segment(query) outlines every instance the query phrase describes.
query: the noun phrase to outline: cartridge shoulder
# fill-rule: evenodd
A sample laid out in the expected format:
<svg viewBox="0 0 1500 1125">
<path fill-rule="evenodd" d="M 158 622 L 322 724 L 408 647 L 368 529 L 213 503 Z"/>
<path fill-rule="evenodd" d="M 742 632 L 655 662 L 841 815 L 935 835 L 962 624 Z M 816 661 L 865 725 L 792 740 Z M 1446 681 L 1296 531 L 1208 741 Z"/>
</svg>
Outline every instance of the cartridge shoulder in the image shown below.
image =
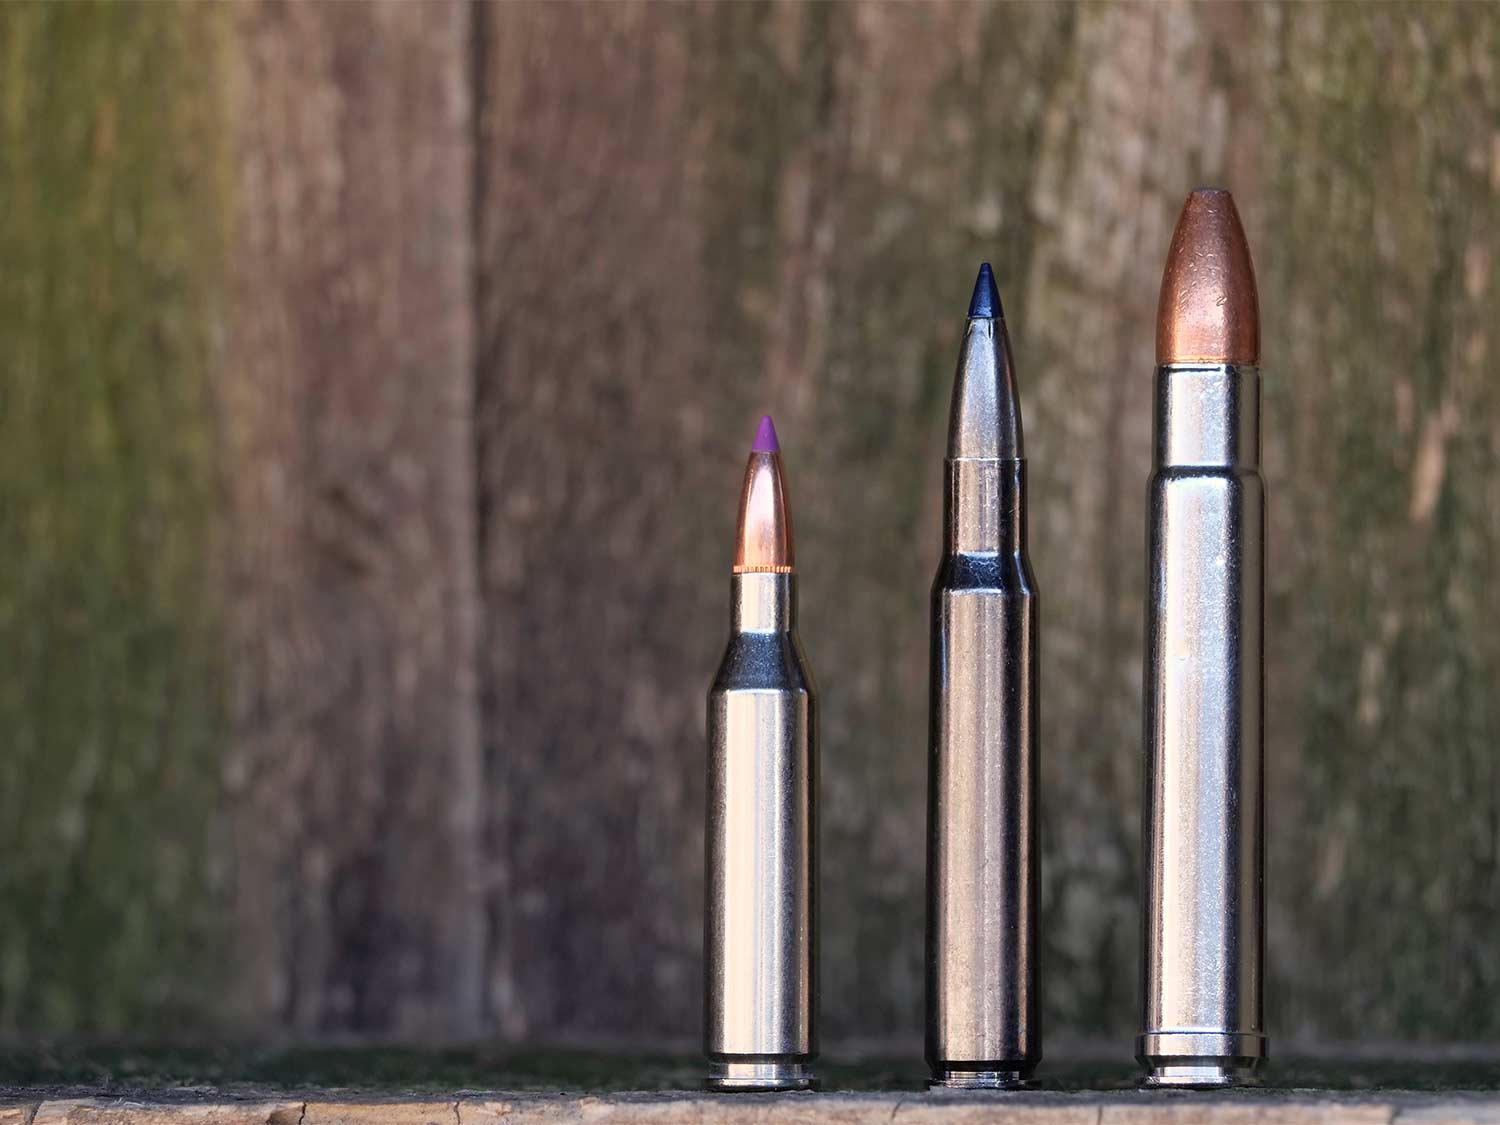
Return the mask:
<svg viewBox="0 0 1500 1125">
<path fill-rule="evenodd" d="M 769 691 L 811 693 L 815 689 L 795 632 L 743 632 L 732 634 L 711 689 L 713 693 L 732 691 Z"/>
<path fill-rule="evenodd" d="M 985 595 L 1020 597 L 1036 597 L 1036 584 L 1027 556 L 1022 552 L 1006 553 L 964 554 L 947 554 L 941 559 L 933 588 L 934 597 Z"/>
</svg>

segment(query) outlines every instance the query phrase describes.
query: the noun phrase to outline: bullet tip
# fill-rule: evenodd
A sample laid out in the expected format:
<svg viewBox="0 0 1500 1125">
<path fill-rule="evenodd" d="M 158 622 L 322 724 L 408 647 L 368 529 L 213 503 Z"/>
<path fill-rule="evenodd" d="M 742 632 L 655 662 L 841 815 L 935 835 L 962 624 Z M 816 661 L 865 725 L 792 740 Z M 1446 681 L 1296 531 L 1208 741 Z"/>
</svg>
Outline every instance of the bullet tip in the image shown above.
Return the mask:
<svg viewBox="0 0 1500 1125">
<path fill-rule="evenodd" d="M 774 424 L 770 415 L 763 415 L 760 421 L 752 448 L 752 452 L 762 452 L 779 453 L 779 443 Z"/>
<path fill-rule="evenodd" d="M 988 261 L 981 264 L 974 288 L 968 313 L 968 318 L 999 318 L 1004 316 L 997 287 L 992 269 Z"/>
<path fill-rule="evenodd" d="M 772 418 L 766 414 L 761 419 L 747 464 L 741 495 L 734 569 L 737 574 L 760 572 L 786 573 L 793 569 L 793 545 L 791 521 L 787 503 L 777 436 Z"/>
<path fill-rule="evenodd" d="M 1249 248 L 1232 194 L 1217 188 L 1197 188 L 1188 195 L 1175 228 L 1164 272 L 1158 308 L 1157 363 L 1257 363 L 1259 358 L 1259 316 L 1257 290 Z"/>
<path fill-rule="evenodd" d="M 955 381 L 949 431 L 948 455 L 949 459 L 1005 459 L 1021 457 L 1021 427 L 1009 343 L 998 289 L 990 263 L 981 264 L 971 301 Z"/>
</svg>

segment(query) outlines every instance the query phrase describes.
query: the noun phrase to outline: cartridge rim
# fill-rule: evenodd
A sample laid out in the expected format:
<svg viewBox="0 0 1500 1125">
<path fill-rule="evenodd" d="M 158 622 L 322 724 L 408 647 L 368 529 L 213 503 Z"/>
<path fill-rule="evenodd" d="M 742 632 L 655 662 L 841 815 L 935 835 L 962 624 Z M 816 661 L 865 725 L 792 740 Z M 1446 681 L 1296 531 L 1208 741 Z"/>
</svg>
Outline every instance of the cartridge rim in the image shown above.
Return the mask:
<svg viewBox="0 0 1500 1125">
<path fill-rule="evenodd" d="M 1206 1060 L 1180 1060 L 1169 1063 L 1152 1063 L 1141 1081 L 1142 1086 L 1148 1088 L 1218 1088 L 1254 1084 L 1257 1080 L 1255 1060 L 1242 1063 L 1239 1059 L 1232 1063 Z"/>
<path fill-rule="evenodd" d="M 928 1089 L 985 1090 L 1023 1089 L 1030 1086 L 1031 1069 L 965 1069 L 941 1067 L 933 1069 L 932 1077 L 928 1081 Z"/>
<path fill-rule="evenodd" d="M 710 1072 L 705 1081 L 707 1090 L 722 1092 L 767 1092 L 813 1090 L 817 1088 L 818 1082 L 813 1064 L 805 1062 L 762 1061 L 728 1062 L 710 1062 Z"/>
</svg>

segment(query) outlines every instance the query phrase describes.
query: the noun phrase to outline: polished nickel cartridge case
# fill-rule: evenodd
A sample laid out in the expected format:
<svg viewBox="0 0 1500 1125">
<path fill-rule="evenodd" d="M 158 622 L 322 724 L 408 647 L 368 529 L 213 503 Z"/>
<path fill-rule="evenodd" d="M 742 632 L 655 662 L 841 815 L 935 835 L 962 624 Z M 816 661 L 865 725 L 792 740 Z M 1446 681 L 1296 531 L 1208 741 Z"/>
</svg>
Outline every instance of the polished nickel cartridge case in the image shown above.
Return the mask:
<svg viewBox="0 0 1500 1125">
<path fill-rule="evenodd" d="M 1146 621 L 1143 957 L 1143 1013 L 1137 1052 L 1149 1086 L 1221 1086 L 1249 1080 L 1267 1053 L 1262 1007 L 1263 941 L 1263 646 L 1265 498 L 1260 466 L 1258 343 L 1253 277 L 1238 220 L 1226 192 L 1194 192 L 1180 222 L 1163 288 L 1163 328 L 1155 383 L 1154 470 L 1148 492 L 1148 592 Z"/>
<path fill-rule="evenodd" d="M 759 450 L 752 454 L 742 506 L 741 546 L 732 585 L 731 637 L 708 699 L 704 1048 L 710 1064 L 707 1086 L 720 1090 L 782 1090 L 811 1088 L 815 1083 L 817 983 L 816 968 L 816 867 L 817 697 L 796 630 L 796 578 L 790 566 L 790 525 L 785 516 L 778 456 Z"/>
<path fill-rule="evenodd" d="M 1144 1018 L 1137 1052 L 1151 1085 L 1223 1085 L 1247 1078 L 1266 1052 L 1262 1021 L 1262 647 L 1264 490 L 1259 471 L 1259 377 L 1255 367 L 1223 366 L 1164 366 L 1157 371 L 1155 466 L 1149 489 L 1149 588 L 1145 682 L 1146 781 L 1145 786 Z"/>
<path fill-rule="evenodd" d="M 1025 466 L 1008 338 L 988 265 L 977 284 L 958 368 L 945 469 L 944 548 L 932 594 L 928 855 L 926 1054 L 934 1087 L 1003 1088 L 1024 1084 L 1041 1057 L 1037 986 L 1037 841 L 1036 836 L 1038 595 L 1026 553 Z"/>
</svg>

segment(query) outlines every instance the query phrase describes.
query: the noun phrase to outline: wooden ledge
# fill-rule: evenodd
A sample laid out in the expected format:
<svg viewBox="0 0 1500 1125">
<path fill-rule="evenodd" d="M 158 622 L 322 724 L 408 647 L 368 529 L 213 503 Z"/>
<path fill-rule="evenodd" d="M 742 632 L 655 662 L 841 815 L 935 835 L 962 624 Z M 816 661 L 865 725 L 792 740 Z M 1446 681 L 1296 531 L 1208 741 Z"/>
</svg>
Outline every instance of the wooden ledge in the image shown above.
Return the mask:
<svg viewBox="0 0 1500 1125">
<path fill-rule="evenodd" d="M 534 1094 L 459 1096 L 449 1099 L 268 1098 L 225 1099 L 196 1097 L 191 1092 L 172 1091 L 115 1098 L 18 1099 L 0 1107 L 0 1125 L 510 1125 L 635 1122 L 657 1125 L 727 1125 L 744 1122 L 760 1125 L 852 1125 L 858 1121 L 915 1125 L 1332 1125 L 1500 1125 L 1500 1096 L 1493 1094 L 1375 1094 L 1266 1091 L 1211 1094 L 1101 1092 L 996 1094 L 836 1093 L 801 1095 L 709 1095 L 696 1093 Z"/>
</svg>

